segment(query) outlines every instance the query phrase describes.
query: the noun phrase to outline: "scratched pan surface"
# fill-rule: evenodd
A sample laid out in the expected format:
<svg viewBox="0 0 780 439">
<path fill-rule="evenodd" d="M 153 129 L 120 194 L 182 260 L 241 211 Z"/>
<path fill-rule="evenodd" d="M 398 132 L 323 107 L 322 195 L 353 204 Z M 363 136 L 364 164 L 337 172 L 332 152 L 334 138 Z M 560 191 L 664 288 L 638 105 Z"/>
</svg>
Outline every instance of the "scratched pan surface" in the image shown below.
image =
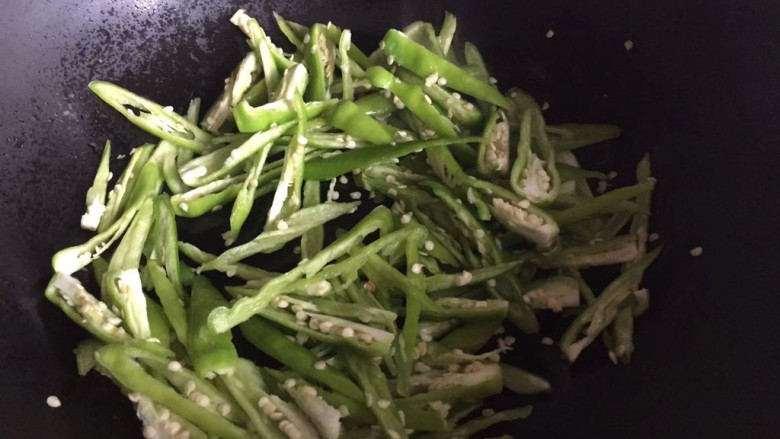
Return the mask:
<svg viewBox="0 0 780 439">
<path fill-rule="evenodd" d="M 563 364 L 555 350 L 523 338 L 515 359 L 552 380 L 554 394 L 538 401 L 531 419 L 496 430 L 524 437 L 570 438 L 581 437 L 681 438 L 694 437 L 776 437 L 780 431 L 780 379 L 778 375 L 778 260 L 778 133 L 780 108 L 777 3 L 757 0 L 729 6 L 729 2 L 587 1 L 576 0 L 499 2 L 369 1 L 262 2 L 158 0 L 112 1 L 106 0 L 4 2 L 0 19 L 0 203 L 0 436 L 10 438 L 135 438 L 141 435 L 129 403 L 101 376 L 77 377 L 71 350 L 86 335 L 42 299 L 42 289 L 50 274 L 49 257 L 55 250 L 85 239 L 77 230 L 84 196 L 99 156 L 98 146 L 109 136 L 120 154 L 148 139 L 101 104 L 85 87 L 91 78 L 111 80 L 181 111 L 194 95 L 211 101 L 244 49 L 243 38 L 227 21 L 237 7 L 246 7 L 276 37 L 271 10 L 302 22 L 331 20 L 354 31 L 365 50 L 373 46 L 385 29 L 421 19 L 439 22 L 446 7 L 459 17 L 459 37 L 478 43 L 502 86 L 519 85 L 551 105 L 547 115 L 551 121 L 613 122 L 625 127 L 625 138 L 606 149 L 583 152 L 585 161 L 606 170 L 619 169 L 621 182 L 628 182 L 633 165 L 644 151 L 651 151 L 654 170 L 659 180 L 653 222 L 667 249 L 649 274 L 653 301 L 650 313 L 638 321 L 634 362 L 628 367 L 610 365 L 601 346 L 593 346 L 573 368 Z M 64 405 L 55 411 L 44 404 L 47 395 L 58 395 Z M 688 256 L 688 249 L 701 244 L 705 251 L 699 259 Z M 507 396 L 494 404 L 505 406 L 522 402 Z M 634 50 L 625 51 L 625 40 L 634 40 Z M 542 334 L 556 336 L 558 328 L 549 327 Z"/>
</svg>

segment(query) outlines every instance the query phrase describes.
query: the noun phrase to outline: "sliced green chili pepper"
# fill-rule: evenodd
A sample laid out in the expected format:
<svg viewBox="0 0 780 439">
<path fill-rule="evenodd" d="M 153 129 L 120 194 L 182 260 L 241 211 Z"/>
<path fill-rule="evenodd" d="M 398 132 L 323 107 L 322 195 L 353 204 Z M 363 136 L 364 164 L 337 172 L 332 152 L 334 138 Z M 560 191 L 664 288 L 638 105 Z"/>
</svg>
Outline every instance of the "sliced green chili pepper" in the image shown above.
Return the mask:
<svg viewBox="0 0 780 439">
<path fill-rule="evenodd" d="M 390 438 L 401 439 L 408 437 L 403 423 L 399 417 L 397 408 L 387 385 L 387 381 L 381 369 L 368 358 L 349 354 L 344 356 L 349 369 L 364 391 L 366 404 L 376 417 L 378 423 Z"/>
<path fill-rule="evenodd" d="M 352 81 L 352 74 L 350 66 L 350 59 L 348 53 L 351 47 L 351 32 L 348 30 L 343 30 L 338 43 L 338 51 L 340 62 L 340 66 L 342 81 L 342 99 L 349 101 L 354 100 L 354 91 Z"/>
<path fill-rule="evenodd" d="M 258 253 L 267 253 L 278 250 L 288 242 L 300 236 L 312 228 L 354 211 L 359 203 L 353 202 L 351 203 L 324 203 L 309 208 L 305 208 L 293 214 L 284 221 L 285 228 L 278 227 L 274 230 L 267 230 L 251 241 L 227 250 L 215 259 L 204 264 L 200 269 L 206 271 L 215 269 L 225 271 L 232 269 L 231 265 L 245 258 Z"/>
<path fill-rule="evenodd" d="M 631 186 L 615 189 L 581 204 L 576 205 L 561 211 L 553 212 L 552 216 L 560 226 L 562 226 L 593 217 L 601 214 L 611 207 L 619 203 L 652 191 L 655 185 L 655 179 L 651 177 L 646 181 Z"/>
<path fill-rule="evenodd" d="M 303 375 L 326 385 L 335 391 L 354 399 L 358 400 L 362 399 L 362 392 L 352 381 L 336 369 L 328 365 L 323 369 L 319 369 L 314 366 L 320 359 L 306 348 L 290 340 L 274 325 L 259 317 L 254 317 L 247 320 L 239 326 L 240 331 L 249 342 L 261 351 Z"/>
<path fill-rule="evenodd" d="M 228 304 L 221 295 L 204 276 L 198 276 L 193 283 L 188 320 L 188 336 L 187 348 L 196 371 L 200 376 L 205 377 L 214 373 L 222 375 L 229 373 L 233 370 L 238 359 L 237 353 L 232 341 L 232 337 L 230 332 L 215 333 L 208 325 L 207 321 L 209 313 L 216 308 Z"/>
<path fill-rule="evenodd" d="M 304 178 L 308 180 L 329 180 L 343 174 L 377 163 L 383 162 L 415 152 L 421 149 L 450 145 L 454 143 L 477 143 L 481 139 L 477 137 L 464 137 L 461 138 L 406 142 L 393 146 L 382 145 L 366 147 L 344 152 L 338 155 L 327 157 L 313 162 L 307 165 L 304 170 Z"/>
<path fill-rule="evenodd" d="M 303 275 L 311 276 L 316 273 L 329 262 L 345 254 L 353 246 L 371 233 L 378 230 L 383 234 L 392 227 L 392 215 L 387 208 L 379 206 L 366 216 L 354 228 L 317 254 L 314 258 L 299 265 L 294 269 L 270 281 L 263 286 L 254 297 L 246 297 L 238 300 L 229 308 L 223 307 L 213 310 L 209 319 L 211 327 L 218 332 L 223 332 L 244 321 L 263 308 L 275 297 L 284 292 L 282 289 Z"/>
<path fill-rule="evenodd" d="M 86 197 L 86 212 L 81 218 L 81 228 L 88 230 L 95 231 L 99 224 L 102 216 L 106 210 L 106 198 L 107 184 L 110 179 L 110 174 L 109 163 L 111 152 L 111 142 L 107 140 L 103 150 L 102 156 L 92 186 L 88 189 Z"/>
<path fill-rule="evenodd" d="M 437 75 L 433 75 L 423 79 L 403 69 L 399 69 L 396 73 L 401 80 L 410 84 L 420 86 L 425 94 L 435 103 L 445 111 L 448 117 L 468 127 L 477 127 L 482 121 L 482 115 L 481 111 L 468 101 L 461 99 L 458 94 L 448 92 L 445 88 L 436 83 Z"/>
<path fill-rule="evenodd" d="M 90 89 L 104 101 L 137 126 L 147 132 L 162 139 L 170 142 L 180 147 L 185 148 L 201 153 L 207 149 L 211 139 L 210 135 L 183 117 L 172 111 L 168 111 L 158 104 L 111 83 L 103 81 L 92 81 L 89 85 Z"/>
<path fill-rule="evenodd" d="M 190 421 L 208 433 L 229 439 L 248 439 L 249 435 L 246 431 L 227 420 L 223 417 L 181 396 L 171 388 L 145 372 L 143 368 L 129 357 L 129 349 L 121 345 L 113 344 L 100 349 L 96 354 L 97 362 L 109 372 L 111 376 L 124 386 L 170 408 L 170 410 Z"/>
<path fill-rule="evenodd" d="M 324 25 L 318 23 L 311 26 L 308 34 L 309 38 L 304 40 L 304 56 L 307 64 L 311 72 L 311 79 L 306 95 L 307 99 L 313 101 L 320 101 L 330 98 L 330 93 L 329 88 L 332 83 L 335 67 L 335 46 L 328 36 L 328 32 Z"/>
<path fill-rule="evenodd" d="M 60 308 L 69 318 L 99 339 L 107 343 L 128 341 L 132 339 L 122 327 L 122 319 L 109 309 L 105 303 L 100 301 L 90 294 L 86 290 L 78 280 L 66 274 L 57 272 L 50 281 L 45 290 L 45 297 Z"/>
<path fill-rule="evenodd" d="M 391 98 L 387 97 L 382 93 L 372 93 L 361 97 L 354 102 L 362 112 L 370 116 L 375 116 L 377 117 L 386 116 L 396 111 L 397 109 Z"/>
<path fill-rule="evenodd" d="M 254 158 L 241 188 L 237 194 L 231 211 L 230 220 L 230 233 L 233 239 L 237 239 L 238 235 L 252 208 L 254 201 L 258 184 L 258 180 L 263 170 L 269 152 L 272 145 L 270 142 L 260 147 Z"/>
<path fill-rule="evenodd" d="M 545 128 L 550 136 L 550 140 L 554 148 L 559 151 L 567 151 L 613 139 L 619 137 L 621 133 L 621 129 L 615 126 L 606 124 L 562 124 L 558 125 L 550 125 Z"/>
<path fill-rule="evenodd" d="M 140 275 L 138 271 L 144 245 L 154 220 L 153 200 L 148 198 L 142 204 L 111 259 L 108 269 L 104 278 L 104 288 L 110 301 L 109 305 L 118 309 L 121 316 L 126 330 L 136 338 L 143 340 L 151 337 L 148 317 L 146 299 L 142 290 Z"/>
<path fill-rule="evenodd" d="M 164 311 L 179 341 L 186 345 L 187 341 L 187 315 L 183 304 L 175 288 L 171 282 L 166 276 L 165 272 L 161 266 L 154 260 L 148 260 L 146 269 L 149 273 L 153 282 L 155 291 L 162 305 Z"/>
<path fill-rule="evenodd" d="M 275 124 L 280 125 L 286 122 L 292 121 L 297 117 L 291 101 L 283 100 L 276 101 L 257 107 L 252 106 L 247 100 L 243 100 L 234 108 L 233 112 L 236 123 L 240 132 L 261 132 L 266 130 Z M 338 102 L 334 99 L 328 100 L 307 102 L 305 106 L 305 114 L 308 119 L 314 118 L 333 106 Z"/>
<path fill-rule="evenodd" d="M 129 162 L 125 170 L 119 178 L 117 182 L 108 194 L 106 209 L 101 218 L 98 227 L 98 231 L 102 232 L 112 225 L 122 213 L 128 202 L 129 197 L 140 178 L 140 173 L 150 158 L 155 145 L 149 144 L 145 144 L 134 149 Z"/>
<path fill-rule="evenodd" d="M 397 64 L 410 70 L 419 76 L 424 78 L 434 73 L 438 74 L 440 78 L 445 78 L 447 86 L 503 108 L 510 108 L 510 102 L 496 89 L 489 84 L 469 74 L 459 67 L 411 40 L 402 33 L 396 30 L 389 30 L 384 38 L 384 52 L 388 57 L 392 56 Z"/>
<path fill-rule="evenodd" d="M 228 176 L 237 170 L 238 166 L 247 160 L 257 155 L 260 150 L 271 144 L 295 125 L 295 121 L 291 121 L 265 131 L 257 133 L 245 139 L 243 135 L 232 136 L 228 145 L 192 160 L 178 170 L 184 182 L 191 186 L 202 186 Z"/>
<path fill-rule="evenodd" d="M 561 339 L 560 344 L 562 350 L 570 362 L 574 362 L 584 348 L 588 346 L 598 335 L 605 328 L 612 322 L 617 314 L 617 307 L 634 291 L 644 272 L 660 253 L 661 246 L 641 258 L 629 269 L 624 272 L 609 285 L 586 310 L 581 313 L 569 327 Z"/>
<path fill-rule="evenodd" d="M 378 121 L 367 115 L 354 103 L 350 101 L 341 101 L 329 114 L 328 121 L 332 126 L 341 130 L 351 136 L 368 141 L 376 145 L 387 145 L 394 142 L 396 130 L 388 125 Z"/>
<path fill-rule="evenodd" d="M 321 225 L 314 227 L 303 234 L 301 238 L 301 256 L 305 259 L 309 259 L 315 256 L 322 249 L 324 241 L 324 227 Z M 320 204 L 320 183 L 316 181 L 307 181 L 304 183 L 303 196 L 303 208 L 312 207 Z"/>
<path fill-rule="evenodd" d="M 269 272 L 259 268 L 239 263 L 235 263 L 225 271 L 235 270 L 235 275 L 240 278 L 260 284 L 268 281 L 279 275 L 279 273 Z M 203 251 L 191 244 L 179 242 L 179 250 L 197 264 L 204 265 L 217 258 L 217 256 Z"/>
<path fill-rule="evenodd" d="M 423 91 L 421 87 L 403 82 L 382 67 L 376 66 L 369 68 L 366 72 L 367 76 L 373 85 L 376 87 L 388 90 L 396 96 L 400 101 L 397 105 L 402 104 L 423 121 L 434 133 L 444 137 L 454 138 L 457 137 L 457 132 L 452 122 L 433 105 L 431 99 Z"/>
</svg>

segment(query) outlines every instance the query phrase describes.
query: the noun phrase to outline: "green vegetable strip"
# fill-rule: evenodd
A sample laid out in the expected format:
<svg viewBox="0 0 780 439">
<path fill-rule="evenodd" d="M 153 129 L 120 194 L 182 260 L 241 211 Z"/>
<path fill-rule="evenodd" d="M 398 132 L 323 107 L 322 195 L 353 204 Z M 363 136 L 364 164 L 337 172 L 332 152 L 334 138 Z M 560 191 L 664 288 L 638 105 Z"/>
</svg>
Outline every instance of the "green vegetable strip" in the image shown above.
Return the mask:
<svg viewBox="0 0 780 439">
<path fill-rule="evenodd" d="M 231 265 L 245 258 L 258 253 L 269 253 L 277 250 L 290 241 L 302 235 L 309 230 L 320 225 L 354 211 L 359 203 L 334 203 L 330 202 L 303 209 L 293 214 L 285 220 L 287 228 L 265 231 L 249 242 L 229 249 L 213 260 L 208 262 L 200 268 L 205 271 L 214 270 L 227 271 L 233 268 Z"/>
<path fill-rule="evenodd" d="M 265 147 L 287 132 L 296 122 L 291 121 L 265 131 L 254 134 L 245 141 L 236 147 L 230 146 L 219 149 L 194 159 L 180 168 L 179 172 L 190 186 L 201 186 L 218 180 L 231 174 L 243 162 L 255 156 Z M 244 137 L 234 135 L 240 141 Z"/>
<path fill-rule="evenodd" d="M 111 143 L 107 139 L 92 186 L 87 190 L 86 201 L 86 212 L 81 219 L 81 227 L 87 230 L 96 230 L 102 216 L 105 212 L 106 208 L 106 197 L 107 185 L 111 175 L 109 167 L 109 163 L 111 154 Z"/>
<path fill-rule="evenodd" d="M 463 137 L 463 138 L 405 142 L 394 146 L 381 145 L 356 149 L 315 161 L 307 165 L 304 170 L 304 178 L 308 180 L 328 180 L 363 167 L 401 157 L 423 149 L 441 146 L 446 146 L 456 143 L 478 143 L 481 139 L 477 137 Z"/>
<path fill-rule="evenodd" d="M 398 98 L 400 102 L 419 118 L 428 127 L 436 134 L 442 137 L 454 138 L 458 136 L 455 127 L 452 123 L 446 116 L 441 114 L 437 108 L 433 105 L 430 98 L 425 94 L 420 86 L 405 83 L 394 76 L 382 67 L 376 66 L 368 69 L 366 73 L 372 84 L 376 87 L 388 90 Z"/>
<path fill-rule="evenodd" d="M 153 200 L 149 198 L 144 201 L 123 238 L 117 248 L 109 264 L 108 270 L 104 278 L 105 288 L 111 305 L 119 309 L 123 318 L 125 329 L 136 338 L 145 339 L 151 337 L 147 312 L 146 299 L 141 288 L 140 276 L 138 270 L 145 242 L 154 220 Z"/>
<path fill-rule="evenodd" d="M 273 12 L 275 20 L 279 29 L 292 44 L 298 49 L 302 49 L 304 44 L 301 37 L 298 36 L 308 34 L 308 29 L 304 27 L 288 21 L 284 19 L 281 15 L 276 12 Z M 300 27 L 297 33 L 293 27 Z"/>
<path fill-rule="evenodd" d="M 309 30 L 309 39 L 305 40 L 304 57 L 310 70 L 311 79 L 306 94 L 307 100 L 314 101 L 320 101 L 330 98 L 330 85 L 332 84 L 335 65 L 335 46 L 328 36 L 327 30 L 323 24 L 315 23 Z"/>
<path fill-rule="evenodd" d="M 619 137 L 621 133 L 620 128 L 612 125 L 604 124 L 562 124 L 558 125 L 550 125 L 545 128 L 550 136 L 551 142 L 554 148 L 559 151 L 567 151 L 613 139 Z"/>
<path fill-rule="evenodd" d="M 129 349 L 121 345 L 116 344 L 104 347 L 96 353 L 97 362 L 115 379 L 123 386 L 131 390 L 139 393 L 167 407 L 172 411 L 196 425 L 208 433 L 227 439 L 248 439 L 249 435 L 246 431 L 227 420 L 220 415 L 196 404 L 181 396 L 171 388 L 150 375 L 137 363 L 128 357 Z"/>
<path fill-rule="evenodd" d="M 648 266 L 652 263 L 661 251 L 661 246 L 641 258 L 629 269 L 624 272 L 609 285 L 586 310 L 581 313 L 568 328 L 561 339 L 560 344 L 562 350 L 570 362 L 574 362 L 584 348 L 588 346 L 598 335 L 605 328 L 613 321 L 617 313 L 617 308 L 634 290 Z"/>
<path fill-rule="evenodd" d="M 280 273 L 269 272 L 259 268 L 239 263 L 235 263 L 225 270 L 235 270 L 235 275 L 245 280 L 263 283 L 278 276 Z M 204 265 L 218 257 L 217 256 L 203 251 L 191 244 L 183 242 L 179 242 L 179 248 L 182 253 L 197 264 Z"/>
<path fill-rule="evenodd" d="M 374 93 L 372 94 L 368 94 L 355 100 L 355 104 L 359 107 L 361 111 L 370 116 L 385 116 L 395 112 L 397 108 L 390 97 L 388 97 L 381 93 Z"/>
<path fill-rule="evenodd" d="M 532 411 L 532 406 L 523 406 L 521 407 L 497 412 L 487 417 L 478 417 L 471 420 L 456 428 L 451 433 L 431 435 L 428 439 L 467 439 L 478 433 L 499 423 L 504 422 L 509 422 L 521 419 L 525 419 L 529 417 Z"/>
<path fill-rule="evenodd" d="M 275 297 L 284 292 L 284 288 L 303 275 L 313 276 L 329 262 L 347 253 L 349 249 L 362 240 L 369 234 L 378 230 L 383 234 L 392 228 L 392 215 L 387 208 L 380 206 L 375 209 L 365 217 L 354 228 L 317 254 L 314 258 L 299 265 L 294 269 L 270 281 L 263 286 L 254 297 L 246 297 L 238 300 L 229 308 L 223 307 L 213 310 L 209 318 L 209 324 L 216 332 L 223 332 L 245 321 L 265 306 Z"/>
<path fill-rule="evenodd" d="M 385 54 L 393 57 L 397 64 L 410 70 L 419 76 L 424 78 L 436 73 L 447 81 L 447 86 L 503 108 L 510 108 L 510 102 L 488 83 L 478 79 L 457 66 L 435 54 L 411 40 L 402 33 L 396 30 L 389 30 L 383 40 Z"/>
<path fill-rule="evenodd" d="M 569 208 L 561 211 L 552 212 L 552 216 L 559 225 L 562 226 L 603 214 L 609 208 L 620 202 L 628 200 L 652 191 L 655 185 L 655 180 L 651 177 L 647 181 L 631 186 L 615 189 L 581 204 Z"/>
<path fill-rule="evenodd" d="M 167 278 L 164 269 L 154 260 L 148 260 L 146 268 L 151 277 L 155 291 L 161 303 L 163 310 L 169 321 L 179 341 L 186 345 L 188 340 L 187 335 L 187 313 L 178 293 L 171 281 Z"/>
<path fill-rule="evenodd" d="M 99 233 L 84 244 L 64 249 L 56 253 L 51 260 L 55 272 L 66 274 L 71 274 L 86 266 L 94 259 L 98 257 L 118 239 L 129 225 L 138 210 L 147 197 L 156 195 L 160 188 L 161 181 L 158 169 L 155 165 L 149 164 L 143 168 L 128 202 L 128 206 L 120 218 L 104 231 Z"/>
<path fill-rule="evenodd" d="M 358 105 L 350 101 L 342 101 L 329 113 L 328 122 L 334 127 L 343 131 L 347 134 L 356 138 L 364 140 L 376 145 L 388 145 L 394 142 L 395 137 L 394 134 L 396 130 L 388 125 L 378 121 L 367 115 L 362 111 Z"/>
<path fill-rule="evenodd" d="M 311 259 L 322 249 L 324 241 L 324 227 L 321 225 L 313 227 L 302 235 L 301 240 L 301 255 L 303 259 Z M 320 204 L 320 183 L 316 181 L 307 181 L 304 183 L 303 196 L 303 208 L 313 207 Z"/>
<path fill-rule="evenodd" d="M 247 100 L 243 100 L 233 109 L 233 114 L 239 131 L 244 133 L 249 132 L 262 132 L 274 126 L 295 120 L 297 116 L 291 102 L 284 100 L 275 101 L 258 107 L 252 106 Z M 338 102 L 334 99 L 308 102 L 305 105 L 305 113 L 308 120 L 318 116 Z"/>
<path fill-rule="evenodd" d="M 236 373 L 222 376 L 221 380 L 224 384 L 237 403 L 247 415 L 254 430 L 260 437 L 270 439 L 285 439 L 286 437 L 276 426 L 274 421 L 269 418 L 262 410 L 258 410 L 259 395 L 267 395 L 262 386 L 262 381 L 259 372 L 254 364 L 244 359 L 239 359 L 236 368 Z"/>
<path fill-rule="evenodd" d="M 237 353 L 232 341 L 232 337 L 230 332 L 215 333 L 208 325 L 208 315 L 214 309 L 228 304 L 221 295 L 204 276 L 199 276 L 195 279 L 192 289 L 188 320 L 188 336 L 187 348 L 196 371 L 201 377 L 209 376 L 214 373 L 222 375 L 230 373 L 233 369 L 238 359 Z"/>
<path fill-rule="evenodd" d="M 303 180 L 304 159 L 307 141 L 305 137 L 306 131 L 306 119 L 303 107 L 303 101 L 300 94 L 296 92 L 293 101 L 298 118 L 297 135 L 291 140 L 285 155 L 284 163 L 277 188 L 270 209 L 269 207 L 265 230 L 284 229 L 285 225 L 284 220 L 299 209 L 301 204 L 301 191 Z"/>
<path fill-rule="evenodd" d="M 544 379 L 536 375 L 514 366 L 505 363 L 501 363 L 502 376 L 504 381 L 504 387 L 518 394 L 532 394 L 545 393 L 550 391 L 550 384 Z"/>
<path fill-rule="evenodd" d="M 240 190 L 236 196 L 231 212 L 230 219 L 230 232 L 233 239 L 237 239 L 240 231 L 250 212 L 254 201 L 258 184 L 258 180 L 261 174 L 271 147 L 272 143 L 269 142 L 262 146 L 255 156 Z"/>
<path fill-rule="evenodd" d="M 78 280 L 68 275 L 57 272 L 51 279 L 45 290 L 45 297 L 51 302 L 57 306 L 74 322 L 102 341 L 109 343 L 129 341 L 131 338 L 121 326 L 122 320 L 103 303 L 86 291 Z"/>
<path fill-rule="evenodd" d="M 456 30 L 457 21 L 455 16 L 449 12 L 445 11 L 445 16 L 438 39 L 442 52 L 445 57 L 449 58 L 450 49 Z"/>
<path fill-rule="evenodd" d="M 162 194 L 157 197 L 154 204 L 155 214 L 154 227 L 151 235 L 154 243 L 156 256 L 162 264 L 172 285 L 180 298 L 184 298 L 184 291 L 180 277 L 180 263 L 178 251 L 178 232 L 174 213 L 170 203 L 170 199 L 167 194 Z"/>
<path fill-rule="evenodd" d="M 351 47 L 351 31 L 347 29 L 344 29 L 341 34 L 338 45 L 338 50 L 340 61 L 340 66 L 342 82 L 342 100 L 351 101 L 354 99 L 354 91 L 352 81 L 352 75 L 350 67 L 350 59 L 348 53 Z"/>
<path fill-rule="evenodd" d="M 188 120 L 172 111 L 168 111 L 158 104 L 111 83 L 102 81 L 92 81 L 89 85 L 90 89 L 104 101 L 137 126 L 147 132 L 163 140 L 169 141 L 177 146 L 201 153 L 207 149 L 211 139 L 210 135 Z"/>
<path fill-rule="evenodd" d="M 408 437 L 404 425 L 398 415 L 398 411 L 389 389 L 385 375 L 379 367 L 369 359 L 355 355 L 347 354 L 345 358 L 349 369 L 363 390 L 365 396 L 366 404 L 374 414 L 378 423 L 389 438 L 399 439 Z M 388 403 L 385 407 L 384 401 Z"/>
<path fill-rule="evenodd" d="M 239 326 L 241 333 L 251 344 L 264 353 L 305 376 L 322 383 L 337 392 L 356 400 L 362 400 L 362 392 L 351 380 L 335 368 L 328 366 L 324 369 L 315 369 L 314 364 L 318 362 L 319 358 L 306 348 L 288 339 L 283 332 L 274 325 L 259 317 L 254 317 L 247 320 Z"/>
<path fill-rule="evenodd" d="M 171 337 L 171 327 L 161 306 L 152 300 L 150 297 L 146 296 L 146 304 L 147 318 L 149 322 L 151 338 L 158 340 L 160 345 L 166 348 L 170 347 Z"/>
<path fill-rule="evenodd" d="M 108 200 L 106 204 L 106 210 L 102 216 L 97 231 L 102 232 L 112 225 L 123 212 L 128 202 L 129 197 L 138 181 L 140 177 L 140 172 L 146 164 L 155 146 L 150 144 L 145 144 L 135 149 L 126 168 L 112 189 L 108 194 Z"/>
</svg>

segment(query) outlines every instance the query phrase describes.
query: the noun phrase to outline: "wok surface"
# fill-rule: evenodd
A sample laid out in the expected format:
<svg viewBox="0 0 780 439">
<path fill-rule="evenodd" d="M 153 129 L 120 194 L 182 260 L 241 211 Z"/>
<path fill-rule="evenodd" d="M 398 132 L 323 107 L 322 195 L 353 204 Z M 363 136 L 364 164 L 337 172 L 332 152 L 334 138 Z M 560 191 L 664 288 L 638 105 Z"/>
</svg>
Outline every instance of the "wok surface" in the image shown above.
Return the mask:
<svg viewBox="0 0 780 439">
<path fill-rule="evenodd" d="M 0 201 L 0 390 L 0 431 L 8 438 L 140 438 L 140 430 L 128 401 L 102 376 L 77 377 L 72 350 L 86 335 L 42 297 L 53 251 L 84 240 L 78 222 L 103 142 L 109 136 L 120 154 L 148 139 L 92 96 L 86 86 L 90 79 L 108 79 L 183 112 L 190 98 L 201 95 L 208 105 L 245 49 L 242 36 L 227 20 L 238 7 L 245 7 L 280 42 L 270 11 L 304 23 L 330 20 L 353 31 L 365 51 L 373 47 L 384 30 L 421 19 L 439 24 L 445 8 L 457 15 L 460 41 L 473 40 L 483 52 L 502 88 L 517 84 L 552 106 L 546 115 L 553 122 L 610 122 L 623 126 L 626 136 L 607 154 L 598 150 L 582 152 L 587 162 L 606 170 L 619 169 L 619 183 L 629 183 L 634 163 L 648 150 L 659 182 L 652 223 L 667 248 L 648 275 L 652 298 L 651 311 L 637 322 L 634 359 L 629 367 L 611 365 L 599 345 L 588 350 L 573 368 L 564 365 L 556 351 L 531 340 L 519 361 L 552 380 L 554 396 L 540 400 L 531 419 L 501 429 L 521 437 L 573 438 L 578 437 L 773 437 L 780 431 L 780 379 L 775 371 L 780 363 L 778 310 L 780 195 L 775 169 L 778 157 L 780 110 L 777 2 L 757 0 L 738 5 L 724 0 L 707 2 L 558 0 L 554 1 L 276 1 L 265 2 L 157 0 L 122 1 L 95 0 L 33 1 L 5 2 L 0 20 L 0 97 Z M 45 405 L 47 395 L 58 395 L 64 406 L 55 410 Z M 702 245 L 703 256 L 692 259 L 687 250 Z M 633 40 L 633 51 L 624 49 L 625 40 Z M 499 405 L 518 401 L 506 398 Z"/>
</svg>

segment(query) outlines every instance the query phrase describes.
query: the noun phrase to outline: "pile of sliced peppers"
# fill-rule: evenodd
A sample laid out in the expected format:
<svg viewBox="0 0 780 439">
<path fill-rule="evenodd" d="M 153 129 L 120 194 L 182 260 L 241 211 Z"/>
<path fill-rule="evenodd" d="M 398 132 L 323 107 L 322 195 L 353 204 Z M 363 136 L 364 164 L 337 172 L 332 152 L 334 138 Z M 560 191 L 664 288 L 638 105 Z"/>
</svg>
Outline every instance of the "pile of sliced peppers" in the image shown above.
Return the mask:
<svg viewBox="0 0 780 439">
<path fill-rule="evenodd" d="M 661 249 L 646 249 L 651 195 L 655 183 L 647 156 L 638 164 L 636 184 L 594 196 L 587 180 L 607 181 L 604 173 L 581 169 L 572 150 L 616 138 L 621 131 L 612 125 L 547 125 L 535 99 L 517 88 L 501 94 L 475 45 L 466 42 L 463 60 L 452 45 L 457 20 L 448 12 L 439 33 L 431 23 L 416 22 L 401 30 L 390 29 L 369 57 L 353 42 L 351 32 L 329 23 L 306 26 L 274 16 L 293 53 L 274 44 L 258 22 L 240 10 L 230 20 L 248 37 L 249 50 L 210 109 L 200 118 L 200 100 L 195 98 L 184 116 L 111 83 L 95 80 L 89 87 L 105 102 L 161 142 L 138 147 L 109 191 L 111 144 L 107 142 L 94 182 L 87 194 L 82 228 L 96 232 L 86 243 L 59 251 L 53 258 L 54 275 L 44 295 L 92 335 L 75 350 L 81 375 L 95 369 L 111 378 L 135 405 L 146 438 L 421 438 L 470 437 L 495 424 L 528 417 L 531 406 L 498 412 L 478 410 L 504 389 L 521 394 L 548 392 L 551 386 L 544 378 L 501 361 L 515 339 L 504 335 L 506 320 L 525 333 L 539 332 L 538 313 L 560 313 L 573 321 L 559 342 L 564 355 L 571 363 L 601 334 L 613 361 L 630 362 L 634 321 L 648 309 L 648 290 L 641 287 L 642 276 Z M 622 272 L 598 295 L 582 277 L 587 267 L 618 264 Z M 232 342 L 236 335 L 281 365 L 276 368 L 253 364 Z M 205 236 L 220 236 L 225 248 L 180 241 L 180 236 Z M 345 228 L 331 237 L 324 227 L 334 222 Z M 185 228 L 201 219 L 200 235 Z M 82 279 L 83 268 L 91 268 L 95 280 Z M 278 261 L 296 260 L 280 271 Z M 261 266 L 272 259 L 274 271 Z"/>
</svg>

